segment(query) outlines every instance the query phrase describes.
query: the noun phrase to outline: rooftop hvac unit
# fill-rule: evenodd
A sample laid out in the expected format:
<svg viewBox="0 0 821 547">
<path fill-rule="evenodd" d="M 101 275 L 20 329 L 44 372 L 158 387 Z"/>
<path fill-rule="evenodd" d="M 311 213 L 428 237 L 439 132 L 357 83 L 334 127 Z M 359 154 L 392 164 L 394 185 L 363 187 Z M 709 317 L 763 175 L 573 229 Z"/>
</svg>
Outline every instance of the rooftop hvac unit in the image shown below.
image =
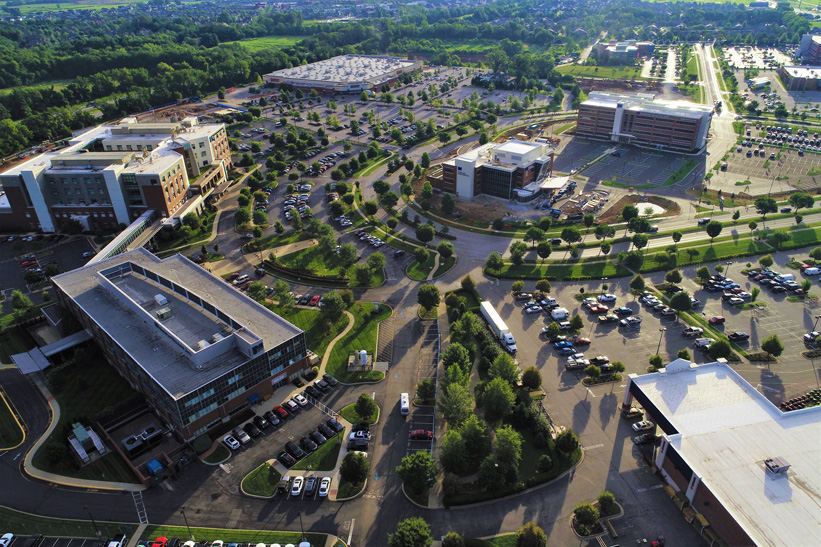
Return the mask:
<svg viewBox="0 0 821 547">
<path fill-rule="evenodd" d="M 224 338 L 220 333 L 216 333 L 212 336 L 211 341 L 211 343 L 214 344 L 218 343 L 218 342 L 223 340 Z"/>
<path fill-rule="evenodd" d="M 156 312 L 156 315 L 159 320 L 162 321 L 172 317 L 172 312 L 170 307 L 164 307 Z"/>
<path fill-rule="evenodd" d="M 779 457 L 772 458 L 764 460 L 766 470 L 775 475 L 787 475 L 787 472 L 791 465 L 784 459 Z"/>
<path fill-rule="evenodd" d="M 208 341 L 204 340 L 199 340 L 197 344 L 197 346 L 198 350 L 202 350 L 210 346 L 211 345 Z"/>
<path fill-rule="evenodd" d="M 155 303 L 159 306 L 167 306 L 168 302 L 167 298 L 163 295 L 162 294 L 158 294 L 154 296 L 154 298 Z"/>
</svg>

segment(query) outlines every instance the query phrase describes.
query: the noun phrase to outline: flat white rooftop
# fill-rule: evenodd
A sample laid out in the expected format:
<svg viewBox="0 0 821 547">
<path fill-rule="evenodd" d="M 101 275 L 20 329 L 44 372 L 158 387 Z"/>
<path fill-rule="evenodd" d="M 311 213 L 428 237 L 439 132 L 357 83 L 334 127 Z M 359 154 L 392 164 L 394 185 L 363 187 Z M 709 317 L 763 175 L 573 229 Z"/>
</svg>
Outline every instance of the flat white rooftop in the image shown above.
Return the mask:
<svg viewBox="0 0 821 547">
<path fill-rule="evenodd" d="M 783 69 L 792 77 L 815 79 L 821 79 L 821 66 L 783 66 Z"/>
<path fill-rule="evenodd" d="M 535 144 L 522 141 L 508 141 L 493 148 L 499 151 L 512 153 L 515 154 L 525 154 L 542 146 L 541 144 Z"/>
<path fill-rule="evenodd" d="M 757 545 L 817 545 L 821 532 L 821 406 L 783 413 L 725 363 L 714 363 L 697 366 L 679 358 L 664 371 L 630 378 L 680 433 L 670 436 L 670 443 L 727 509 Z M 778 457 L 785 459 L 791 466 L 786 476 L 775 476 L 765 471 L 764 460 Z"/>
<path fill-rule="evenodd" d="M 409 69 L 418 63 L 410 60 L 396 57 L 356 55 L 339 56 L 309 64 L 273 72 L 267 75 L 284 79 L 294 79 L 332 83 L 341 83 L 371 81 L 382 78 L 395 71 Z"/>
<path fill-rule="evenodd" d="M 627 95 L 623 94 L 603 92 L 591 92 L 588 96 L 588 100 L 584 101 L 582 105 L 610 108 L 615 109 L 620 103 L 625 109 L 642 112 L 648 112 L 690 118 L 700 118 L 711 113 L 714 107 L 683 100 L 672 100 L 656 99 L 654 95 L 641 93 Z"/>
</svg>

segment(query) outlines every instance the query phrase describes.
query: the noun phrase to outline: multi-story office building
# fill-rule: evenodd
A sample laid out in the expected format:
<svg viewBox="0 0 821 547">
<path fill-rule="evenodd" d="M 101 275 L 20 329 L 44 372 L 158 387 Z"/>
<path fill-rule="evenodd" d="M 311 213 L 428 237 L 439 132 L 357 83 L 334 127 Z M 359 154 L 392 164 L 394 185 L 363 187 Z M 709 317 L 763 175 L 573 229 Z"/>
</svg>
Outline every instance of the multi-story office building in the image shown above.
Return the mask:
<svg viewBox="0 0 821 547">
<path fill-rule="evenodd" d="M 821 91 L 821 66 L 783 66 L 778 70 L 784 85 L 788 91 Z"/>
<path fill-rule="evenodd" d="M 418 71 L 423 67 L 422 61 L 413 61 L 403 58 L 384 56 L 372 56 L 347 54 L 309 64 L 277 71 L 265 75 L 265 81 L 278 86 L 285 85 L 305 89 L 314 89 L 323 94 L 344 93 L 360 93 L 365 90 L 377 90 L 384 85 L 392 85 L 402 73 Z"/>
<path fill-rule="evenodd" d="M 503 143 L 488 143 L 440 164 L 441 170 L 437 169 L 428 178 L 433 187 L 445 192 L 453 193 L 464 199 L 471 199 L 476 195 L 483 194 L 505 199 L 513 199 L 516 189 L 522 189 L 535 181 L 545 178 L 551 172 L 554 152 L 546 143 L 511 140 Z"/>
<path fill-rule="evenodd" d="M 76 136 L 64 147 L 31 157 L 0 174 L 0 229 L 55 232 L 72 219 L 79 221 L 85 230 L 111 230 L 122 224 L 128 224 L 148 210 L 156 210 L 161 217 L 170 217 L 181 212 L 189 198 L 199 195 L 205 196 L 226 179 L 231 159 L 225 127 L 221 124 L 200 125 L 196 118 L 188 118 L 178 123 L 140 123 L 128 117 L 119 124 L 99 126 Z"/>
<path fill-rule="evenodd" d="M 609 140 L 614 142 L 635 144 L 656 149 L 691 153 L 700 151 L 706 146 L 713 110 L 710 106 L 679 100 L 657 100 L 653 94 L 623 94 L 600 92 L 591 92 L 587 100 L 580 104 L 578 112 L 576 135 Z"/>
<path fill-rule="evenodd" d="M 796 57 L 802 59 L 806 64 L 815 65 L 821 64 L 821 35 L 812 35 L 808 34 L 803 36 L 800 42 Z"/>
<path fill-rule="evenodd" d="M 656 472 L 667 482 L 669 492 L 687 520 L 698 525 L 707 544 L 736 546 L 767 545 L 815 545 L 821 531 L 818 494 L 821 490 L 821 406 L 782 412 L 724 361 L 700 365 L 679 358 L 657 373 L 641 375 L 630 374 L 622 408 L 627 410 L 634 401 L 640 404 L 660 437 L 660 446 L 651 451 Z"/>
<path fill-rule="evenodd" d="M 633 63 L 636 58 L 646 56 L 652 54 L 655 48 L 654 44 L 650 42 L 641 42 L 634 40 L 628 40 L 621 43 L 613 39 L 608 42 L 599 42 L 597 46 L 597 58 L 600 62 L 607 63 L 621 62 L 626 63 Z"/>
<path fill-rule="evenodd" d="M 115 368 L 147 401 L 182 439 L 190 440 L 257 401 L 270 397 L 274 390 L 309 369 L 304 332 L 181 255 L 161 260 L 142 248 L 134 250 L 51 278 L 58 302 L 74 315 L 92 336 Z"/>
</svg>

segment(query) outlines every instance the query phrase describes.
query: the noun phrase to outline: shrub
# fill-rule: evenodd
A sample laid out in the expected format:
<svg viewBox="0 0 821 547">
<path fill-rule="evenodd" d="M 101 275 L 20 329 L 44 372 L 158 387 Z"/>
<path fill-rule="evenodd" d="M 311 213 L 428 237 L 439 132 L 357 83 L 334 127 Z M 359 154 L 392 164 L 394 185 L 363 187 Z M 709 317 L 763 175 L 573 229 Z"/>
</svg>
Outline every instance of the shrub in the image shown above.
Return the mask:
<svg viewBox="0 0 821 547">
<path fill-rule="evenodd" d="M 539 457 L 538 464 L 538 468 L 539 472 L 546 472 L 550 470 L 553 466 L 552 458 L 549 455 L 545 454 Z"/>
<path fill-rule="evenodd" d="M 604 513 L 608 515 L 616 513 L 618 510 L 618 506 L 612 493 L 608 491 L 604 491 L 599 494 L 598 499 L 599 505 L 601 509 Z"/>
</svg>

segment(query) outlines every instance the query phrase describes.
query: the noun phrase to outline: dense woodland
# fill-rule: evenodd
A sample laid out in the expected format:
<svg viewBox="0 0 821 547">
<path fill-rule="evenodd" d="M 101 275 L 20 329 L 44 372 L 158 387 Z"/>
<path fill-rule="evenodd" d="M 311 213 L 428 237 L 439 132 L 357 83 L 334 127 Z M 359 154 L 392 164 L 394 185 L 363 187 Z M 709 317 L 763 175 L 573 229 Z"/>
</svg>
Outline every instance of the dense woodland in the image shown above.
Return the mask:
<svg viewBox="0 0 821 547">
<path fill-rule="evenodd" d="M 733 4 L 648 3 L 635 0 L 597 1 L 582 0 L 559 2 L 559 8 L 541 2 L 504 0 L 477 7 L 426 10 L 418 6 L 404 6 L 397 17 L 378 17 L 343 23 L 310 24 L 300 12 L 265 11 L 247 20 L 239 20 L 228 7 L 210 17 L 202 17 L 202 5 L 179 8 L 178 17 L 158 16 L 140 10 L 125 19 L 96 15 L 85 20 L 36 19 L 0 23 L 0 91 L 0 155 L 8 155 L 47 140 L 63 138 L 72 131 L 96 123 L 89 113 L 78 109 L 94 101 L 106 120 L 191 96 L 205 95 L 222 88 L 260 80 L 260 74 L 345 53 L 427 55 L 437 64 L 461 63 L 458 46 L 447 48 L 450 43 L 479 40 L 499 45 L 473 60 L 515 77 L 517 87 L 528 89 L 540 79 L 570 84 L 553 70 L 559 57 L 579 50 L 605 30 L 609 37 L 646 39 L 661 43 L 705 38 L 762 45 L 795 43 L 811 24 L 784 3 L 776 10 L 752 10 Z M 251 53 L 240 45 L 225 43 L 262 36 L 304 36 L 295 46 Z M 69 82 L 59 86 L 51 85 L 54 81 Z"/>
</svg>

